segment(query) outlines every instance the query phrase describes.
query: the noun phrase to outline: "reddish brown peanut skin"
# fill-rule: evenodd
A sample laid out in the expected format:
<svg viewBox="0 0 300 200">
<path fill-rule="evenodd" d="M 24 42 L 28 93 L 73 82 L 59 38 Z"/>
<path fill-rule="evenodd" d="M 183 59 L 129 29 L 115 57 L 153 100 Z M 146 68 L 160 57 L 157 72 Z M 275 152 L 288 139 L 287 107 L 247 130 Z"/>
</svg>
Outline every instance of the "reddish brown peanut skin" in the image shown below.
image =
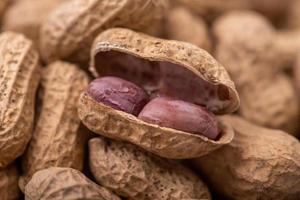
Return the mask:
<svg viewBox="0 0 300 200">
<path fill-rule="evenodd" d="M 22 165 L 23 169 L 23 174 L 20 180 L 20 187 L 23 192 L 25 186 L 32 176 L 36 171 L 50 167 L 70 167 L 78 170 L 82 170 L 83 164 L 84 146 L 86 142 L 87 132 L 81 123 L 76 112 L 80 94 L 86 89 L 89 80 L 87 74 L 74 65 L 64 62 L 58 61 L 44 68 L 42 74 L 40 95 L 41 99 L 41 104 L 40 113 L 34 130 L 33 135 L 23 159 Z"/>
<path fill-rule="evenodd" d="M 11 165 L 6 168 L 2 169 L 0 169 L 0 194 L 1 200 L 17 200 L 21 197 L 21 193 L 18 186 L 18 180 L 19 174 L 15 165 Z"/>
<path fill-rule="evenodd" d="M 172 9 L 168 14 L 166 21 L 165 27 L 165 31 L 168 39 L 172 39 L 177 40 L 188 42 L 198 46 L 210 52 L 212 47 L 211 39 L 208 32 L 208 28 L 205 21 L 201 17 L 196 15 L 192 11 L 181 6 L 182 7 L 177 7 Z"/>
<path fill-rule="evenodd" d="M 207 200 L 211 199 L 208 189 L 199 177 L 187 168 L 177 162 L 158 157 L 144 151 L 133 145 L 112 140 L 110 141 L 100 138 L 95 138 L 89 141 L 89 159 L 91 170 L 98 183 L 110 189 L 121 196 L 125 197 L 132 200 L 168 200 L 197 199 L 203 199 Z"/>
<path fill-rule="evenodd" d="M 27 144 L 31 138 L 33 125 L 34 113 L 35 97 L 40 75 L 39 57 L 37 51 L 33 48 L 33 43 L 22 35 L 10 32 L 5 32 L 0 35 L 0 168 L 3 168 L 12 162 L 24 152 Z"/>
<path fill-rule="evenodd" d="M 198 134 L 205 136 L 210 139 L 215 139 L 219 136 L 218 124 L 217 120 L 213 114 L 205 108 L 191 103 L 179 100 L 175 100 L 170 98 L 163 97 L 159 97 L 150 101 L 143 109 L 139 115 L 138 118 L 146 122 L 159 125 L 159 126 L 171 128 L 191 133 Z"/>
<path fill-rule="evenodd" d="M 97 101 L 111 107 L 125 112 L 137 116 L 149 100 L 149 96 L 144 89 L 130 82 L 120 78 L 114 77 L 104 77 L 93 80 L 90 84 L 86 92 L 86 93 Z"/>
<path fill-rule="evenodd" d="M 232 78 L 235 82 L 241 98 L 240 114 L 247 119 L 257 124 L 271 128 L 283 130 L 295 135 L 299 118 L 299 107 L 294 88 L 291 81 L 282 71 L 282 63 L 286 60 L 286 56 L 282 56 L 275 41 L 276 37 L 275 30 L 268 20 L 262 16 L 256 13 L 248 11 L 233 11 L 219 18 L 214 24 L 214 34 L 217 40 L 216 52 L 216 56 L 221 63 L 225 65 Z M 279 96 L 278 91 L 281 91 Z"/>
<path fill-rule="evenodd" d="M 30 181 L 26 186 L 25 191 L 25 200 L 83 200 L 119 200 L 121 199 L 106 189 L 96 184 L 87 178 L 79 171 L 74 169 L 68 168 L 50 167 L 50 168 L 39 171 L 35 173 L 33 177 Z"/>
<path fill-rule="evenodd" d="M 227 116 L 223 119 L 231 124 L 235 131 L 236 135 L 233 141 L 228 145 L 223 147 L 213 153 L 193 161 L 196 166 L 206 178 L 211 188 L 230 199 L 237 200 L 268 200 L 272 199 L 281 200 L 298 200 L 300 195 L 300 144 L 298 140 L 292 136 L 284 132 L 278 130 L 268 129 L 255 125 L 239 117 Z"/>
<path fill-rule="evenodd" d="M 94 39 L 98 34 L 107 29 L 113 27 L 127 27 L 132 29 L 144 31 L 149 28 L 160 22 L 163 16 L 168 0 L 84 0 L 71 0 L 53 11 L 42 25 L 40 37 L 40 49 L 42 58 L 49 63 L 61 59 L 65 60 L 66 59 L 83 63 L 87 62 L 89 58 L 89 51 Z"/>
<path fill-rule="evenodd" d="M 39 29 L 42 23 L 53 9 L 63 2 L 69 0 L 18 0 L 13 2 L 11 6 L 7 10 L 7 11 L 3 17 L 3 29 L 7 31 L 13 31 L 21 33 L 35 42 L 39 41 L 38 40 L 39 34 Z"/>
</svg>

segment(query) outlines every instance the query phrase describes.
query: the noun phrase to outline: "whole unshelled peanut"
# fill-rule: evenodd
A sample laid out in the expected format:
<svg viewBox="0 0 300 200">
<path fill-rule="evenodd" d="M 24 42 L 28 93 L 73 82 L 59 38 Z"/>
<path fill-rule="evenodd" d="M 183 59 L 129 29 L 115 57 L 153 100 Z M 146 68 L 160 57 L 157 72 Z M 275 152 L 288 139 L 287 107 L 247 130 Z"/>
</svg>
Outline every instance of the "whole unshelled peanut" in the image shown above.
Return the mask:
<svg viewBox="0 0 300 200">
<path fill-rule="evenodd" d="M 235 200 L 258 200 L 256 199 L 265 200 L 275 199 L 278 200 L 295 200 L 299 199 L 300 193 L 300 144 L 298 140 L 292 136 L 284 132 L 278 130 L 268 129 L 255 125 L 239 117 L 231 116 L 227 116 L 222 118 L 232 125 L 236 134 L 234 140 L 229 144 L 213 153 L 198 159 L 193 160 L 195 166 L 199 169 L 206 179 L 213 190 L 218 192 L 229 199 Z"/>
<path fill-rule="evenodd" d="M 65 62 L 57 61 L 43 69 L 41 83 L 41 105 L 40 112 L 33 135 L 23 159 L 23 175 L 21 176 L 19 184 L 22 191 L 29 180 L 36 171 L 50 167 L 69 167 L 82 170 L 83 166 L 84 145 L 85 145 L 87 135 L 87 131 L 81 124 L 77 114 L 77 107 L 80 94 L 84 91 L 88 84 L 88 76 L 76 66 Z"/>
<path fill-rule="evenodd" d="M 12 162 L 24 152 L 27 144 L 31 138 L 33 125 L 34 113 L 35 97 L 40 75 L 39 72 L 39 57 L 37 52 L 33 47 L 33 43 L 20 34 L 5 32 L 0 35 L 0 168 L 3 168 Z"/>
<path fill-rule="evenodd" d="M 172 39 L 182 41 L 188 42 L 198 46 L 208 51 L 212 49 L 211 39 L 208 32 L 208 28 L 205 21 L 199 16 L 195 14 L 190 10 L 182 6 L 176 7 L 170 10 L 166 18 L 165 29 L 166 35 L 168 39 Z"/>
<path fill-rule="evenodd" d="M 0 3 L 0 20 L 1 20 L 3 15 L 6 10 L 6 8 L 9 2 L 9 0 L 1 0 Z"/>
<path fill-rule="evenodd" d="M 18 172 L 15 164 L 13 164 L 4 169 L 0 169 L 0 194 L 1 200 L 17 200 L 21 197 L 21 193 L 18 187 L 18 184 L 19 172 Z"/>
<path fill-rule="evenodd" d="M 30 181 L 25 188 L 25 199 L 28 200 L 63 200 L 61 199 L 70 200 L 76 199 L 89 200 L 119 200 L 121 199 L 106 189 L 96 184 L 83 175 L 80 171 L 69 168 L 51 167 L 46 169 L 39 171 L 35 173 Z"/>
<path fill-rule="evenodd" d="M 298 29 L 278 31 L 276 35 L 276 37 L 274 43 L 280 54 L 283 69 L 284 68 L 292 68 L 292 67 L 294 63 L 297 59 L 298 54 L 300 50 L 300 26 Z"/>
<path fill-rule="evenodd" d="M 297 57 L 296 61 L 293 68 L 293 73 L 294 85 L 295 85 L 299 100 L 300 100 L 300 52 Z"/>
<path fill-rule="evenodd" d="M 225 0 L 227 1 L 219 0 L 178 0 L 182 3 L 200 14 L 205 16 L 214 18 L 219 15 L 232 10 L 240 10 L 251 9 L 259 12 L 263 14 L 276 22 L 282 18 L 288 11 L 289 6 L 293 0 L 288 0 L 284 1 L 280 0 Z"/>
<path fill-rule="evenodd" d="M 216 21 L 214 25 L 214 34 L 217 41 L 216 52 L 216 56 L 219 61 L 226 66 L 226 68 L 234 81 L 241 98 L 240 114 L 249 120 L 260 125 L 284 130 L 295 135 L 298 124 L 299 114 L 299 107 L 294 88 L 290 79 L 281 71 L 284 58 L 281 54 L 275 42 L 276 35 L 274 29 L 268 21 L 262 16 L 253 12 L 247 11 L 234 11 L 225 15 Z"/>
<path fill-rule="evenodd" d="M 40 51 L 45 62 L 51 62 L 55 60 L 64 59 L 86 63 L 89 58 L 89 52 L 93 41 L 98 34 L 107 29 L 113 27 L 127 27 L 133 29 L 145 31 L 149 28 L 160 22 L 164 14 L 164 11 L 168 4 L 168 0 L 88 0 L 70 0 L 53 11 L 43 24 L 41 30 Z"/>
<path fill-rule="evenodd" d="M 152 200 L 156 199 L 163 200 L 200 199 L 211 199 L 209 190 L 199 177 L 187 168 L 177 162 L 158 157 L 144 151 L 130 144 L 120 142 L 111 140 L 111 141 L 99 138 L 90 139 L 89 146 L 89 160 L 91 170 L 98 183 L 113 191 L 119 195 L 132 200 Z"/>
<path fill-rule="evenodd" d="M 39 34 L 39 30 L 42 23 L 46 18 L 51 11 L 60 4 L 67 0 L 18 0 L 13 2 L 11 6 L 10 5 L 3 17 L 3 29 L 7 31 L 13 31 L 21 33 L 35 42 L 38 42 Z"/>
</svg>

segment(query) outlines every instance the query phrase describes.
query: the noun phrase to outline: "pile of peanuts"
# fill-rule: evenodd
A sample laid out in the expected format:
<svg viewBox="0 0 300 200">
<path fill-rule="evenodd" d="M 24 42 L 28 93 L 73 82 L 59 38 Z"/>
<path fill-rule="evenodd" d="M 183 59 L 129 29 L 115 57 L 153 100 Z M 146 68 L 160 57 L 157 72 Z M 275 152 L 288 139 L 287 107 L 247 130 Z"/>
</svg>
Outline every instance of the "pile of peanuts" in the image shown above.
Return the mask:
<svg viewBox="0 0 300 200">
<path fill-rule="evenodd" d="M 169 200 L 300 200 L 300 0 L 95 0 L 0 0 L 1 31 L 0 36 L 0 200 L 6 200 Z"/>
</svg>

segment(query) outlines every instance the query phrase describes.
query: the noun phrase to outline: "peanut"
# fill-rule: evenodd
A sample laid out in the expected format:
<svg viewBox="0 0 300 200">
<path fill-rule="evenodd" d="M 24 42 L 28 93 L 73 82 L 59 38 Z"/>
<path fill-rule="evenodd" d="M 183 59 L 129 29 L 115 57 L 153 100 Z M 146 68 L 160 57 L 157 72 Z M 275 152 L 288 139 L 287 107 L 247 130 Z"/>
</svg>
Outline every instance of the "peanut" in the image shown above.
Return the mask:
<svg viewBox="0 0 300 200">
<path fill-rule="evenodd" d="M 281 1 L 283 0 L 229 0 L 225 1 L 221 0 L 212 0 L 208 1 L 204 0 L 178 0 L 182 3 L 200 14 L 213 19 L 219 15 L 229 11 L 236 10 L 240 10 L 251 9 L 259 12 L 263 14 L 267 17 L 271 19 L 275 22 L 278 22 L 288 11 L 289 6 L 293 0 Z"/>
<path fill-rule="evenodd" d="M 97 102 L 102 103 L 111 107 L 137 116 L 145 105 L 149 100 L 149 96 L 143 89 L 131 82 L 115 77 L 105 77 L 99 78 L 94 80 L 89 86 L 87 90 L 87 93 L 94 98 Z"/>
<path fill-rule="evenodd" d="M 148 27 L 153 26 L 160 21 L 167 5 L 167 0 L 92 0 L 88 1 L 84 0 L 71 0 L 54 10 L 42 25 L 41 32 L 40 48 L 42 57 L 48 63 L 55 60 L 62 59 L 74 60 L 83 63 L 88 61 L 90 48 L 95 37 L 104 30 L 111 27 L 126 27 L 139 30 L 146 30 Z"/>
<path fill-rule="evenodd" d="M 286 24 L 288 28 L 296 29 L 300 28 L 300 10 L 300 1 L 298 0 L 292 0 L 290 4 L 289 5 L 289 9 L 287 13 L 287 15 Z"/>
<path fill-rule="evenodd" d="M 0 169 L 0 194 L 1 200 L 15 200 L 19 199 L 21 195 L 20 191 L 18 187 L 18 181 L 19 173 L 17 170 L 16 166 L 13 164 L 4 169 Z"/>
<path fill-rule="evenodd" d="M 146 122 L 159 125 L 163 127 L 167 127 L 172 128 L 190 133 L 201 134 L 205 136 L 210 139 L 216 139 L 219 134 L 218 127 L 218 123 L 214 115 L 207 110 L 203 107 L 183 101 L 179 100 L 175 100 L 168 98 L 164 98 L 160 97 L 154 99 L 147 104 L 143 109 L 139 115 L 138 118 Z"/>
<path fill-rule="evenodd" d="M 119 77 L 128 80 L 132 80 L 143 88 L 154 97 L 158 95 L 162 95 L 176 99 L 183 100 L 205 107 L 211 112 L 218 113 L 230 113 L 237 109 L 239 102 L 234 86 L 223 67 L 205 51 L 193 45 L 187 43 L 160 39 L 126 29 L 117 28 L 104 31 L 95 41 L 92 50 L 91 70 L 96 77 L 109 75 Z M 92 131 L 98 134 L 111 138 L 130 142 L 163 157 L 178 159 L 196 157 L 206 154 L 223 145 L 229 142 L 233 136 L 230 128 L 225 124 L 218 122 L 218 125 L 222 133 L 220 137 L 217 141 L 210 140 L 205 136 L 198 134 L 193 134 L 144 122 L 134 116 L 124 112 L 121 112 L 96 101 L 95 97 L 88 95 L 86 92 L 81 95 L 79 106 L 79 116 L 83 123 Z M 206 127 L 215 126 L 216 122 L 211 123 L 204 120 Z"/>
<path fill-rule="evenodd" d="M 39 79 L 39 57 L 37 52 L 33 47 L 33 43 L 21 35 L 9 32 L 5 32 L 0 35 L 0 115 L 0 168 L 3 168 L 12 162 L 25 151 L 26 146 L 31 137 L 33 124 L 35 99 L 35 95 Z"/>
<path fill-rule="evenodd" d="M 9 0 L 4 0 L 0 1 L 0 18 L 1 20 L 4 13 L 6 10 L 7 6 L 9 2 Z"/>
<path fill-rule="evenodd" d="M 9 31 L 13 31 L 17 32 L 22 33 L 29 38 L 36 42 L 37 42 L 39 35 L 39 28 L 42 23 L 53 9 L 63 2 L 68 0 L 18 0 L 13 3 L 9 8 L 5 14 L 3 18 L 3 29 Z"/>
<path fill-rule="evenodd" d="M 277 48 L 280 53 L 280 56 L 282 60 L 282 64 L 284 68 L 292 68 L 293 65 L 297 58 L 298 53 L 300 50 L 300 29 L 293 29 L 295 30 L 291 30 L 279 31 L 277 34 L 274 42 Z"/>
<path fill-rule="evenodd" d="M 182 41 L 188 42 L 196 45 L 208 51 L 211 51 L 212 46 L 210 37 L 208 32 L 208 28 L 205 21 L 201 17 L 196 15 L 189 10 L 181 6 L 182 7 L 176 7 L 171 10 L 168 14 L 167 19 L 166 17 L 165 31 L 168 39 L 172 39 Z"/>
<path fill-rule="evenodd" d="M 69 168 L 51 167 L 50 168 L 39 171 L 35 173 L 33 177 L 30 181 L 26 186 L 25 191 L 25 196 L 26 200 L 40 200 L 45 199 L 49 200 L 66 199 L 73 199 L 96 200 L 119 200 L 121 199 L 106 189 L 102 187 L 97 185 L 87 178 L 80 172 L 74 169 Z"/>
<path fill-rule="evenodd" d="M 99 138 L 95 138 L 89 141 L 90 157 L 90 165 L 92 172 L 98 183 L 110 189 L 119 195 L 134 200 L 147 200 L 158 199 L 163 200 L 172 199 L 176 200 L 183 199 L 211 199 L 208 189 L 204 183 L 191 171 L 177 162 L 160 158 L 145 152 L 132 145 L 115 141 L 108 141 Z"/>
<path fill-rule="evenodd" d="M 300 54 L 298 54 L 296 61 L 293 68 L 294 70 L 293 75 L 294 85 L 295 85 L 298 96 L 299 101 L 300 99 Z"/>
<path fill-rule="evenodd" d="M 264 200 L 275 199 L 279 200 L 284 199 L 295 200 L 299 198 L 300 192 L 300 144 L 298 140 L 286 133 L 278 130 L 267 129 L 253 124 L 241 118 L 232 116 L 228 116 L 223 119 L 229 122 L 233 127 L 236 133 L 234 140 L 229 144 L 213 153 L 198 159 L 193 160 L 194 163 L 204 175 L 210 184 L 211 188 L 217 191 L 229 199 L 233 199 L 253 200 L 257 199 Z"/>
<path fill-rule="evenodd" d="M 225 15 L 215 22 L 214 27 L 214 33 L 217 39 L 216 56 L 229 72 L 236 84 L 241 100 L 240 114 L 250 121 L 263 126 L 284 130 L 292 134 L 296 134 L 297 124 L 299 117 L 299 107 L 293 86 L 291 80 L 281 71 L 283 62 L 277 47 L 274 42 L 276 36 L 273 28 L 269 22 L 262 16 L 252 12 L 240 11 L 236 11 Z M 277 94 L 280 90 L 280 95 Z M 291 109 L 286 109 L 288 107 Z"/>
<path fill-rule="evenodd" d="M 33 137 L 23 158 L 23 174 L 20 180 L 20 187 L 23 191 L 25 186 L 32 176 L 36 171 L 50 167 L 69 167 L 82 170 L 83 166 L 83 153 L 86 135 L 86 131 L 80 125 L 80 121 L 77 114 L 77 106 L 80 94 L 88 86 L 88 78 L 86 74 L 75 66 L 64 62 L 56 62 L 43 69 L 41 84 L 42 94 L 41 96 L 42 102 L 40 115 L 33 133 Z"/>
</svg>

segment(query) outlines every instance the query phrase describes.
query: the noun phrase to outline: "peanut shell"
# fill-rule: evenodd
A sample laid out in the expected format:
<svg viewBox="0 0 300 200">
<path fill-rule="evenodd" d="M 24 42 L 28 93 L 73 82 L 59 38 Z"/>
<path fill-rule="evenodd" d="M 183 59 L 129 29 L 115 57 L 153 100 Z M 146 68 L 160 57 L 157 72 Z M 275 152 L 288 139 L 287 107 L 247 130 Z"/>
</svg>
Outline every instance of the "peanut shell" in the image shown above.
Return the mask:
<svg viewBox="0 0 300 200">
<path fill-rule="evenodd" d="M 264 17 L 253 12 L 239 11 L 235 11 L 222 16 L 214 25 L 214 33 L 218 42 L 216 49 L 216 56 L 220 62 L 225 65 L 232 78 L 235 82 L 241 98 L 241 102 L 240 112 L 242 116 L 255 123 L 264 126 L 284 130 L 292 134 L 296 134 L 297 121 L 299 118 L 299 107 L 294 89 L 292 83 L 282 72 L 282 65 L 285 61 L 285 57 L 281 55 L 275 42 L 276 36 L 274 29 L 271 25 Z"/>
<path fill-rule="evenodd" d="M 92 54 L 91 69 L 95 76 L 109 74 L 113 73 L 114 66 L 121 66 L 125 63 L 124 70 L 127 67 L 135 67 L 135 63 L 145 68 L 146 73 L 150 66 L 149 72 L 156 71 L 155 67 L 163 65 L 165 70 L 172 69 L 185 70 L 191 74 L 205 86 L 201 93 L 202 97 L 207 95 L 207 99 L 206 106 L 217 113 L 233 112 L 239 105 L 239 99 L 233 83 L 224 68 L 213 58 L 205 51 L 187 43 L 175 41 L 169 41 L 155 38 L 125 29 L 110 29 L 99 35 L 95 41 L 92 50 Z M 176 159 L 198 157 L 208 153 L 228 143 L 232 140 L 234 134 L 228 126 L 220 121 L 219 125 L 223 131 L 221 137 L 218 141 L 210 140 L 204 136 L 192 134 L 143 122 L 132 115 L 116 110 L 97 102 L 84 92 L 81 97 L 78 110 L 80 119 L 91 130 L 96 133 L 110 138 L 128 141 L 162 157 L 172 158 Z M 134 80 L 139 80 L 139 75 L 136 75 Z M 112 64 L 111 61 L 121 62 Z M 102 66 L 99 70 L 96 65 Z M 126 66 L 127 61 L 131 64 Z M 224 99 L 223 92 L 226 94 Z"/>
<path fill-rule="evenodd" d="M 13 31 L 21 33 L 25 35 L 29 38 L 36 42 L 38 41 L 39 33 L 39 28 L 42 23 L 53 9 L 63 2 L 68 0 L 18 0 L 13 3 L 6 12 L 4 16 L 3 23 L 3 29 L 9 31 Z"/>
<path fill-rule="evenodd" d="M 8 5 L 9 0 L 1 0 L 0 3 L 0 19 L 1 19 L 3 15 L 6 10 L 7 5 Z"/>
<path fill-rule="evenodd" d="M 299 199 L 300 193 L 300 144 L 298 140 L 284 132 L 277 130 L 268 129 L 252 124 L 241 118 L 232 116 L 227 116 L 223 119 L 232 125 L 236 133 L 234 140 L 229 144 L 213 153 L 193 161 L 207 179 L 211 188 L 232 200 L 238 199 L 249 200 L 268 200 L 272 199 L 281 200 L 295 200 Z"/>
<path fill-rule="evenodd" d="M 172 200 L 191 199 L 211 199 L 209 191 L 205 184 L 201 181 L 199 177 L 187 168 L 174 161 L 163 159 L 143 151 L 132 145 L 115 141 L 109 141 L 99 138 L 95 138 L 89 141 L 90 157 L 90 165 L 92 172 L 98 183 L 110 189 L 121 196 L 134 200 L 150 200 L 154 199 L 165 200 L 174 199 Z"/>
<path fill-rule="evenodd" d="M 290 4 L 289 5 L 289 9 L 287 13 L 287 19 L 286 23 L 287 27 L 293 29 L 293 28 L 296 29 L 300 28 L 300 1 L 298 0 L 292 0 Z"/>
<path fill-rule="evenodd" d="M 79 61 L 83 62 L 88 61 L 90 48 L 95 37 L 104 30 L 111 27 L 126 27 L 139 30 L 146 30 L 147 28 L 155 26 L 155 24 L 160 22 L 167 4 L 167 0 L 88 0 L 71 0 L 53 11 L 48 18 L 43 24 L 41 30 L 41 36 L 40 47 L 42 58 L 48 63 L 55 60 L 64 59 Z"/>
<path fill-rule="evenodd" d="M 283 67 L 287 68 L 291 68 L 296 60 L 298 54 L 300 50 L 300 29 L 296 29 L 292 30 L 278 31 L 274 42 L 276 46 L 276 47 L 280 53 L 280 56 L 282 60 L 282 63 Z"/>
<path fill-rule="evenodd" d="M 86 133 L 85 128 L 80 126 L 80 120 L 77 114 L 77 107 L 80 95 L 87 86 L 88 84 L 88 76 L 74 65 L 58 61 L 43 69 L 41 84 L 42 90 L 42 102 L 41 113 L 34 131 L 32 139 L 29 144 L 27 151 L 23 159 L 23 170 L 24 174 L 20 181 L 20 186 L 23 191 L 24 187 L 36 171 L 50 167 L 68 167 L 82 170 L 83 164 L 83 155 Z"/>
<path fill-rule="evenodd" d="M 10 32 L 5 32 L 0 35 L 0 114 L 0 168 L 7 166 L 9 164 L 24 152 L 25 148 L 31 137 L 33 124 L 34 113 L 35 95 L 39 80 L 39 57 L 37 52 L 33 47 L 33 43 L 21 35 Z"/>
<path fill-rule="evenodd" d="M 106 189 L 94 183 L 83 175 L 80 171 L 69 168 L 51 167 L 47 169 L 41 170 L 35 173 L 33 177 L 30 181 L 26 186 L 25 191 L 25 200 L 55 200 L 59 199 L 74 200 L 119 200 L 121 199 Z"/>
<path fill-rule="evenodd" d="M 240 92 L 241 102 L 240 110 L 240 114 L 250 121 L 254 122 L 257 124 L 267 127 L 271 127 L 277 129 L 281 129 L 287 131 L 288 133 L 296 135 L 299 127 L 299 104 L 297 98 L 297 94 L 291 81 L 289 77 L 283 74 L 280 74 L 270 80 L 261 80 L 254 83 L 249 84 L 245 86 L 243 91 Z"/>
<path fill-rule="evenodd" d="M 178 7 L 172 9 L 168 14 L 165 27 L 165 31 L 168 39 L 172 39 L 182 41 L 188 42 L 193 44 L 208 51 L 212 49 L 211 39 L 208 32 L 208 28 L 205 21 L 200 17 L 196 15 L 189 10 L 182 6 Z"/>
<path fill-rule="evenodd" d="M 19 174 L 15 165 L 11 165 L 6 168 L 2 169 L 0 169 L 0 194 L 1 200 L 17 200 L 20 198 L 21 194 L 21 193 L 18 187 L 18 180 Z"/>
</svg>

